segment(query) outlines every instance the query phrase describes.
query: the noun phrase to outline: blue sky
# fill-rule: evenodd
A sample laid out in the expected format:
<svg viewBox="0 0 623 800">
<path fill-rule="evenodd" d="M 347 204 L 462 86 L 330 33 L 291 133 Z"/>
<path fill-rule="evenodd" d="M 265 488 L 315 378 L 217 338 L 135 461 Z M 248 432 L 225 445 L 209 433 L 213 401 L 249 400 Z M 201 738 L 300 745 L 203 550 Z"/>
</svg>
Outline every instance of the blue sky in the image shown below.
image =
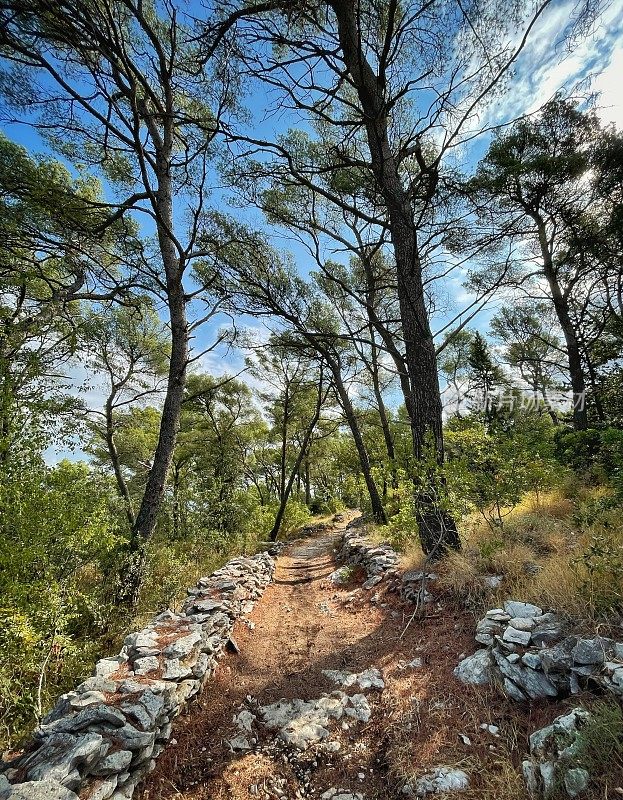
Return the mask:
<svg viewBox="0 0 623 800">
<path fill-rule="evenodd" d="M 599 93 L 598 112 L 604 122 L 612 122 L 623 129 L 623 0 L 613 0 L 589 35 L 576 43 L 571 51 L 559 42 L 560 33 L 570 21 L 575 3 L 558 0 L 548 8 L 516 64 L 510 90 L 491 106 L 483 110 L 481 121 L 488 124 L 500 124 L 537 109 L 563 87 L 570 90 L 578 86 Z M 270 140 L 298 122 L 292 114 L 267 115 L 266 111 L 272 99 L 262 88 L 256 86 L 246 100 L 252 115 L 252 131 Z M 238 372 L 242 366 L 243 355 L 219 348 L 199 361 L 198 366 L 203 370 L 218 375 Z M 44 152 L 45 146 L 27 126 L 13 124 L 4 127 L 6 134 L 35 152 Z M 300 270 L 304 273 L 313 267 L 304 248 L 280 239 L 280 231 L 272 233 L 276 245 L 292 251 Z M 218 320 L 201 328 L 197 333 L 195 347 L 200 352 L 214 340 L 217 330 L 224 320 Z M 487 137 L 482 137 L 460 154 L 465 165 L 474 164 L 487 147 Z M 454 280 L 446 287 L 457 308 L 470 299 L 462 288 L 460 280 Z M 488 319 L 495 308 L 482 313 L 474 323 L 475 327 L 486 329 Z M 226 204 L 225 195 L 216 191 L 212 203 L 217 206 Z M 250 211 L 246 216 L 258 223 L 262 222 L 258 212 Z M 96 384 L 89 390 L 94 403 L 98 401 L 98 390 Z"/>
</svg>

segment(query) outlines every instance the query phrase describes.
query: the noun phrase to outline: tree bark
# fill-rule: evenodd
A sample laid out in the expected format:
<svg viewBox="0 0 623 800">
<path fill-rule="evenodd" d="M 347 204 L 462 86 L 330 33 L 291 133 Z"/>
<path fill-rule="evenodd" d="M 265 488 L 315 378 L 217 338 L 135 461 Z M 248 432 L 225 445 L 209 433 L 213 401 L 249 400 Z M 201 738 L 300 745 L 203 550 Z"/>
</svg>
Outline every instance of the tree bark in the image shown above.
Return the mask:
<svg viewBox="0 0 623 800">
<path fill-rule="evenodd" d="M 586 386 L 582 364 L 580 344 L 571 317 L 568 299 L 561 288 L 553 261 L 548 239 L 545 223 L 539 215 L 532 214 L 533 218 L 536 222 L 543 266 L 543 272 L 549 287 L 556 315 L 564 336 L 567 352 L 570 379 L 573 395 L 573 425 L 576 430 L 585 430 L 588 426 L 588 421 L 585 403 L 586 395 Z"/>
<path fill-rule="evenodd" d="M 144 573 L 146 544 L 153 535 L 164 494 L 179 429 L 189 354 L 189 330 L 186 311 L 186 299 L 182 279 L 185 266 L 180 261 L 172 233 L 174 229 L 173 206 L 173 188 L 171 174 L 173 147 L 172 131 L 166 126 L 162 138 L 151 116 L 145 111 L 147 125 L 157 150 L 157 191 L 155 201 L 157 236 L 165 274 L 171 333 L 171 352 L 166 392 L 162 412 L 158 441 L 145 489 L 133 528 L 128 563 L 122 574 L 119 600 L 133 606 L 137 604 Z"/>
<path fill-rule="evenodd" d="M 371 325 L 369 329 L 371 340 L 371 374 L 373 386 L 373 390 L 379 414 L 380 422 L 390 466 L 392 479 L 392 488 L 396 489 L 398 485 L 395 450 L 394 441 L 389 423 L 386 406 L 383 399 L 379 379 L 378 356 L 373 327 Z"/>
<path fill-rule="evenodd" d="M 385 76 L 376 76 L 361 47 L 355 0 L 328 0 L 337 18 L 338 33 L 344 61 L 356 88 L 361 105 L 373 172 L 388 213 L 390 234 L 396 262 L 397 291 L 405 346 L 405 358 L 408 376 L 408 387 L 405 399 L 410 423 L 413 450 L 416 461 L 421 462 L 429 445 L 434 448 L 435 461 L 441 466 L 444 457 L 442 423 L 442 407 L 434 343 L 425 302 L 423 279 L 411 199 L 402 184 L 396 159 L 391 149 L 388 128 L 389 111 L 386 106 L 384 91 Z M 416 490 L 416 515 L 420 529 L 420 539 L 425 553 L 434 556 L 449 548 L 457 549 L 460 545 L 456 526 L 450 515 L 439 510 L 437 500 L 440 487 L 433 484 L 425 476 L 419 480 Z"/>
<path fill-rule="evenodd" d="M 369 458 L 352 403 L 342 380 L 339 364 L 332 359 L 328 363 L 332 373 L 337 393 L 358 454 L 361 468 L 368 493 L 374 518 L 379 522 L 387 523 L 387 516 L 383 506 L 382 500 L 372 474 Z"/>
</svg>

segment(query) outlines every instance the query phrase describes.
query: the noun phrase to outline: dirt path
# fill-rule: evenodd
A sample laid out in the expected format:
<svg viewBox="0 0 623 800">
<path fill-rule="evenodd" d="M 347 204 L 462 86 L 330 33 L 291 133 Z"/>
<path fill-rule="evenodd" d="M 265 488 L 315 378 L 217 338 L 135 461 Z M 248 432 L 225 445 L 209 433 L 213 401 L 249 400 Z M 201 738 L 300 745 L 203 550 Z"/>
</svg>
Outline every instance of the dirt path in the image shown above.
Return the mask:
<svg viewBox="0 0 623 800">
<path fill-rule="evenodd" d="M 517 709 L 490 691 L 460 686 L 451 674 L 461 653 L 472 651 L 474 618 L 463 610 L 433 603 L 425 620 L 414 622 L 401 639 L 411 608 L 402 606 L 394 595 L 360 589 L 361 576 L 354 576 L 352 586 L 336 588 L 327 578 L 336 567 L 333 552 L 345 523 L 324 534 L 290 544 L 279 558 L 275 579 L 246 622 L 238 623 L 234 633 L 240 652 L 226 655 L 198 701 L 176 725 L 172 742 L 138 795 L 141 800 L 183 798 L 187 800 L 320 797 L 332 786 L 367 799 L 399 797 L 404 782 L 439 764 L 457 765 L 477 774 L 484 762 L 511 758 L 502 741 L 481 728 L 482 723 L 508 727 L 514 742 L 525 736 L 535 720 L 517 721 Z M 284 746 L 273 732 L 256 724 L 245 734 L 252 750 L 239 752 L 230 745 L 242 731 L 233 721 L 242 710 L 260 717 L 259 707 L 284 699 L 314 700 L 339 689 L 322 670 L 343 670 L 357 674 L 372 667 L 380 669 L 386 688 L 364 692 L 371 711 L 369 722 L 335 722 L 331 731 L 331 748 L 324 742 L 300 753 Z M 474 787 L 473 797 L 504 797 L 502 793 Z M 350 693 L 361 691 L 356 687 L 344 691 Z"/>
</svg>

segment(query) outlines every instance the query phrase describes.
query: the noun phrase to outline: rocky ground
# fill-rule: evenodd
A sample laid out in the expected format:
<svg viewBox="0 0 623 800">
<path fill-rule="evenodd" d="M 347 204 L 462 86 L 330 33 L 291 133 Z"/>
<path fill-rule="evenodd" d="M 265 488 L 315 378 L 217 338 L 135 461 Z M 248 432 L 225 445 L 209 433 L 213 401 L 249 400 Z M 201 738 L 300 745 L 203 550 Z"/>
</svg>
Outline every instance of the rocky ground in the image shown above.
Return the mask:
<svg viewBox="0 0 623 800">
<path fill-rule="evenodd" d="M 413 604 L 400 592 L 390 591 L 392 580 L 371 581 L 361 568 L 348 573 L 348 584 L 337 587 L 331 577 L 339 566 L 334 558 L 348 518 L 329 529 L 289 544 L 278 560 L 275 579 L 249 616 L 235 625 L 233 651 L 223 658 L 216 673 L 194 706 L 177 722 L 170 745 L 160 757 L 155 770 L 137 792 L 139 800 L 202 800 L 282 797 L 291 800 L 310 796 L 322 800 L 369 800 L 462 792 L 461 797 L 500 799 L 526 797 L 521 764 L 530 747 L 529 735 L 582 701 L 582 697 L 529 704 L 509 700 L 496 687 L 463 685 L 453 673 L 460 660 L 474 651 L 475 617 L 432 589 L 422 617 L 413 618 Z"/>
</svg>

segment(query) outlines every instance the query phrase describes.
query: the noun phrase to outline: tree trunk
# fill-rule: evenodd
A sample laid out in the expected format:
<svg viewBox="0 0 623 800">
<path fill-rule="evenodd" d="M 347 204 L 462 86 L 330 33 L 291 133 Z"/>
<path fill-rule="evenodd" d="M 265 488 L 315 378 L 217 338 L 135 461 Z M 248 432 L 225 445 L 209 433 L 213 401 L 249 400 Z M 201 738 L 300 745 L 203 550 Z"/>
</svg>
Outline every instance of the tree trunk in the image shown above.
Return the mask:
<svg viewBox="0 0 623 800">
<path fill-rule="evenodd" d="M 318 389 L 318 397 L 315 409 L 314 414 L 305 432 L 302 444 L 293 467 L 286 483 L 283 488 L 279 506 L 273 527 L 269 534 L 270 541 L 276 541 L 278 536 L 285 511 L 296 477 L 300 474 L 300 469 L 305 458 L 313 432 L 320 418 L 323 400 L 322 387 L 322 371 L 321 373 Z"/>
<path fill-rule="evenodd" d="M 173 187 L 171 177 L 171 164 L 173 149 L 172 133 L 169 126 L 161 137 L 153 118 L 146 112 L 146 122 L 156 147 L 158 188 L 155 201 L 157 236 L 165 274 L 171 336 L 171 352 L 166 392 L 162 412 L 158 441 L 143 497 L 136 518 L 132 533 L 128 563 L 122 571 L 118 601 L 135 606 L 138 600 L 146 559 L 145 548 L 155 529 L 157 518 L 165 492 L 167 479 L 176 443 L 184 394 L 189 353 L 189 331 L 186 310 L 186 299 L 183 284 L 184 265 L 180 260 L 172 234 L 174 229 L 173 208 Z"/>
<path fill-rule="evenodd" d="M 374 337 L 373 327 L 371 325 L 369 329 L 371 339 L 371 374 L 373 386 L 373 390 L 375 397 L 388 458 L 390 465 L 392 480 L 392 488 L 397 489 L 398 483 L 394 442 L 389 423 L 386 407 L 383 399 L 379 380 L 378 359 L 377 348 Z M 384 497 L 386 494 L 386 489 L 384 486 Z"/>
<path fill-rule="evenodd" d="M 105 435 L 107 447 L 119 493 L 124 502 L 125 512 L 129 525 L 130 531 L 134 528 L 135 518 L 131 499 L 128 488 L 121 469 L 120 461 L 115 441 L 114 434 L 113 404 L 114 394 L 108 397 L 105 404 L 105 410 L 106 430 Z"/>
<path fill-rule="evenodd" d="M 350 398 L 342 380 L 339 364 L 331 359 L 328 363 L 331 369 L 335 385 L 345 417 L 350 429 L 359 458 L 361 468 L 370 500 L 373 516 L 378 522 L 387 523 L 387 518 L 377 486 L 371 473 L 371 468 L 369 458 Z"/>
<path fill-rule="evenodd" d="M 173 466 L 173 489 L 172 512 L 172 527 L 173 539 L 177 540 L 181 539 L 181 514 L 180 491 L 180 466 L 176 462 Z"/>
<path fill-rule="evenodd" d="M 409 384 L 405 400 L 410 422 L 413 450 L 416 461 L 421 462 L 429 445 L 434 449 L 435 460 L 440 466 L 443 462 L 442 408 L 435 349 L 425 302 L 422 272 L 411 200 L 402 184 L 397 163 L 390 145 L 388 129 L 389 112 L 386 106 L 384 94 L 385 75 L 377 77 L 363 53 L 357 23 L 355 0 L 328 0 L 337 17 L 339 38 L 344 60 L 357 91 L 362 110 L 373 172 L 388 213 L 390 233 L 396 264 L 397 289 L 405 349 L 405 358 Z M 449 548 L 457 549 L 460 545 L 456 526 L 450 515 L 439 510 L 438 495 L 441 488 L 437 476 L 420 476 L 416 490 L 416 512 L 423 551 L 433 557 Z"/>
<path fill-rule="evenodd" d="M 561 289 L 549 245 L 545 224 L 539 215 L 531 214 L 536 223 L 543 264 L 543 272 L 548 284 L 557 318 L 564 335 L 566 345 L 570 378 L 573 394 L 573 425 L 576 430 L 585 430 L 588 426 L 587 414 L 585 405 L 586 393 L 586 387 L 581 357 L 580 344 L 575 331 L 571 317 L 568 299 Z"/>
<path fill-rule="evenodd" d="M 288 428 L 289 406 L 289 387 L 287 381 L 284 392 L 283 413 L 283 417 L 281 429 L 280 467 L 279 486 L 278 495 L 281 502 L 285 492 L 286 484 L 287 462 L 287 440 Z"/>
<path fill-rule="evenodd" d="M 304 478 L 305 498 L 305 502 L 308 507 L 310 506 L 312 498 L 311 495 L 311 484 L 310 465 L 309 458 L 306 458 L 304 465 Z"/>
</svg>

